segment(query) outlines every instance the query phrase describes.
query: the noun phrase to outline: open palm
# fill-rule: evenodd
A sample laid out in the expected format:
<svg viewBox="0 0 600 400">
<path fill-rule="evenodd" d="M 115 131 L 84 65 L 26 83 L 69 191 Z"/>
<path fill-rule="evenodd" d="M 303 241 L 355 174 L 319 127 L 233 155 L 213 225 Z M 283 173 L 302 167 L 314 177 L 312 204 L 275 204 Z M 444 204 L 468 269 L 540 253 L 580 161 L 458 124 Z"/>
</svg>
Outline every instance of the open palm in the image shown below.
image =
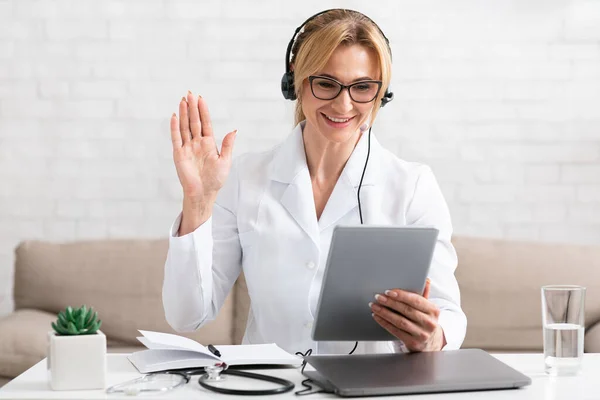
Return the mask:
<svg viewBox="0 0 600 400">
<path fill-rule="evenodd" d="M 171 118 L 170 126 L 173 149 L 173 157 L 178 177 L 182 186 L 186 198 L 193 200 L 202 201 L 208 198 L 214 198 L 227 179 L 231 165 L 233 146 L 237 130 L 228 133 L 223 140 L 221 152 L 218 151 L 214 137 L 210 117 L 206 103 L 202 97 L 197 98 L 189 91 L 186 98 L 182 98 L 179 107 L 179 119 L 175 113 Z"/>
</svg>

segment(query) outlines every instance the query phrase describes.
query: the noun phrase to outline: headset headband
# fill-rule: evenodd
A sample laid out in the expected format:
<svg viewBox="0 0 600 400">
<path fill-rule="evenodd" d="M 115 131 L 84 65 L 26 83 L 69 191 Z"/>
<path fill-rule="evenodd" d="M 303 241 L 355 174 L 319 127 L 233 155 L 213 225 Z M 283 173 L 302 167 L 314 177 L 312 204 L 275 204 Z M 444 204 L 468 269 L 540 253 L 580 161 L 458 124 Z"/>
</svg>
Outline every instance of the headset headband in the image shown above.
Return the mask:
<svg viewBox="0 0 600 400">
<path fill-rule="evenodd" d="M 390 44 L 388 39 L 378 25 L 371 19 L 367 16 L 357 11 L 346 9 L 336 8 L 338 9 L 331 9 L 325 10 L 313 15 L 304 21 L 301 25 L 297 27 L 287 47 L 286 54 L 286 64 L 285 66 L 286 72 L 290 73 L 290 66 L 291 62 L 290 58 L 292 49 L 298 34 L 306 24 L 317 17 L 330 11 L 339 10 L 358 13 L 370 21 L 378 30 L 381 34 L 385 40 L 391 59 L 392 55 Z"/>
</svg>

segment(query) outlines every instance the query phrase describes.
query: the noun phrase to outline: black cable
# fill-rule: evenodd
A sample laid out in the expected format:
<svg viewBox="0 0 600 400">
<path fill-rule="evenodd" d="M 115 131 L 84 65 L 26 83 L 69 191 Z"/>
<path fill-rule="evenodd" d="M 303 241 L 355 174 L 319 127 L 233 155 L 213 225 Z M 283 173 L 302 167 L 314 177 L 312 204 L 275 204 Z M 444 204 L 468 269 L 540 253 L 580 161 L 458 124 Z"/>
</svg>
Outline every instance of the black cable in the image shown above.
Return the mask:
<svg viewBox="0 0 600 400">
<path fill-rule="evenodd" d="M 315 394 L 320 393 L 327 393 L 326 391 L 321 389 L 321 390 L 312 391 L 313 387 L 311 384 L 312 380 L 308 378 L 304 380 L 300 383 L 306 388 L 295 392 L 295 395 L 300 396 Z"/>
<path fill-rule="evenodd" d="M 313 394 L 318 393 L 325 393 L 325 390 L 312 391 L 313 386 L 309 383 L 313 381 L 309 378 L 302 381 L 301 384 L 306 388 L 295 392 L 295 396 L 296 395 L 300 396 Z M 305 353 L 300 352 L 296 352 L 295 354 L 304 358 L 312 354 L 312 349 L 308 349 Z M 301 373 L 303 373 L 307 363 L 306 359 L 304 359 L 301 368 Z"/>
<path fill-rule="evenodd" d="M 367 155 L 365 163 L 359 184 L 357 195 L 358 204 L 359 210 L 359 214 L 361 225 L 364 224 L 360 199 L 360 192 L 365 174 L 370 154 L 371 140 L 371 126 L 368 133 L 368 148 Z M 311 384 L 309 384 L 313 381 L 309 378 L 304 380 L 301 384 L 306 388 L 294 393 L 299 396 L 312 394 L 319 393 L 329 393 L 324 390 L 312 391 L 313 387 Z M 295 354 L 299 356 L 306 357 L 313 353 L 311 348 L 306 353 L 296 352 Z M 304 359 L 301 369 L 302 374 L 308 362 Z M 354 346 L 349 355 L 353 354 L 356 349 L 358 345 L 358 341 L 356 341 Z"/>
<path fill-rule="evenodd" d="M 372 127 L 369 128 L 368 137 L 368 148 L 367 155 L 365 163 L 361 177 L 357 194 L 358 205 L 359 209 L 359 214 L 361 225 L 363 225 L 364 224 L 360 199 L 360 192 L 365 174 L 370 154 L 371 140 L 370 141 L 371 135 L 371 131 Z M 358 345 L 358 341 L 356 342 L 355 343 L 354 348 L 350 351 L 349 355 L 353 354 L 356 349 Z"/>
<path fill-rule="evenodd" d="M 361 204 L 360 199 L 360 192 L 362 185 L 363 180 L 368 162 L 370 153 L 370 148 L 371 140 L 370 142 L 371 134 L 371 128 L 372 130 L 371 126 L 369 129 L 368 136 L 368 150 L 366 159 L 361 178 L 359 185 L 357 197 L 358 199 L 359 215 L 361 223 L 361 225 L 364 224 L 363 220 Z"/>
<path fill-rule="evenodd" d="M 350 351 L 349 355 L 353 354 L 356 349 L 358 345 L 358 341 L 356 341 L 354 346 L 352 350 Z"/>
<path fill-rule="evenodd" d="M 295 355 L 303 357 L 303 358 L 311 355 L 312 353 L 312 349 L 308 349 L 305 353 L 300 352 L 296 352 Z M 301 369 L 301 373 L 303 373 L 307 363 L 307 362 L 304 358 Z"/>
</svg>

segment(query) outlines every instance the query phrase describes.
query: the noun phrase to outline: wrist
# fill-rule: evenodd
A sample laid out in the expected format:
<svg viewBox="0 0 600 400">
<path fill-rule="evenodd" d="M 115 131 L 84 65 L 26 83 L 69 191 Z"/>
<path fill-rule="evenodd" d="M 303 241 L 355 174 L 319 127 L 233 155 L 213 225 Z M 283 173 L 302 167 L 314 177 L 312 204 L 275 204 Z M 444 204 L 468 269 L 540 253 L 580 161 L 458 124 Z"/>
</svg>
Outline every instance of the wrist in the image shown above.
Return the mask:
<svg viewBox="0 0 600 400">
<path fill-rule="evenodd" d="M 212 215 L 212 211 L 214 203 L 216 200 L 216 196 L 211 196 L 201 200 L 184 198 L 183 205 L 183 210 L 182 217 L 178 233 L 178 236 L 183 236 L 194 231 L 208 220 Z"/>
<path fill-rule="evenodd" d="M 192 211 L 203 211 L 208 208 L 212 208 L 212 206 L 216 200 L 217 196 L 217 192 L 211 193 L 204 195 L 201 197 L 189 197 L 184 195 L 183 200 L 183 208 Z"/>
<path fill-rule="evenodd" d="M 437 333 L 436 333 L 438 338 L 437 342 L 438 344 L 437 348 L 438 350 L 442 350 L 447 344 L 446 337 L 445 339 L 445 334 L 442 327 L 438 324 L 436 329 Z"/>
</svg>

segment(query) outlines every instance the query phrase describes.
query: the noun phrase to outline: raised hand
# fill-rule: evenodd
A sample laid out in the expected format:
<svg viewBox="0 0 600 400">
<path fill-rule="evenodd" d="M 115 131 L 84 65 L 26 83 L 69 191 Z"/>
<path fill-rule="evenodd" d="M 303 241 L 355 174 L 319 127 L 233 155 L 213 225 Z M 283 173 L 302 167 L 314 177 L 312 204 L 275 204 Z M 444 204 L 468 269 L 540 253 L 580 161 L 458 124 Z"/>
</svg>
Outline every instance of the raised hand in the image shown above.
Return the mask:
<svg viewBox="0 0 600 400">
<path fill-rule="evenodd" d="M 192 210 L 196 210 L 198 214 L 202 214 L 199 222 L 202 223 L 210 214 L 218 192 L 225 183 L 231 167 L 233 146 L 237 130 L 230 132 L 224 137 L 220 153 L 216 145 L 209 113 L 205 100 L 201 97 L 188 92 L 187 98 L 182 98 L 179 104 L 179 119 L 175 113 L 171 117 L 170 124 L 171 136 L 173 148 L 173 157 L 178 177 L 184 191 L 184 219 L 186 215 L 186 207 L 188 212 L 187 219 L 190 220 Z"/>
</svg>

